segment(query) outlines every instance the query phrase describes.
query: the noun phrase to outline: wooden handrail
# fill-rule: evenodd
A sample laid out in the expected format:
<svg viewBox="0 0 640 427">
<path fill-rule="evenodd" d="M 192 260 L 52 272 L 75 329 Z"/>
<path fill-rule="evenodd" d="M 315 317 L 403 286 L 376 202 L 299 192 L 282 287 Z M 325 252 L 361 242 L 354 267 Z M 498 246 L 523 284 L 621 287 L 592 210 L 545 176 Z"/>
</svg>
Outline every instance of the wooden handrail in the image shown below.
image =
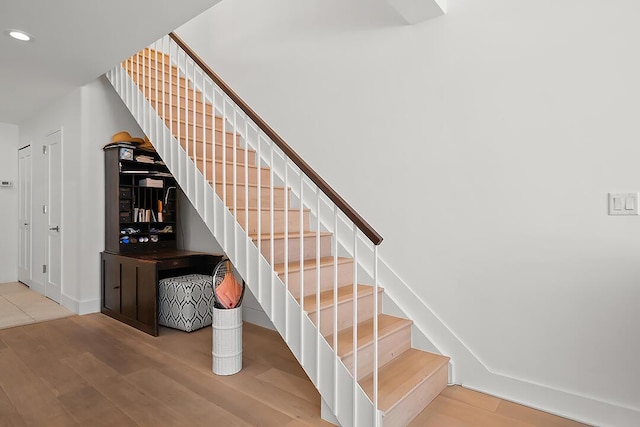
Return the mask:
<svg viewBox="0 0 640 427">
<path fill-rule="evenodd" d="M 288 157 L 328 196 L 331 200 L 367 237 L 375 245 L 379 245 L 383 239 L 327 182 L 322 178 L 246 103 L 175 33 L 171 32 L 169 35 L 202 70 L 231 98 L 284 153 Z"/>
</svg>

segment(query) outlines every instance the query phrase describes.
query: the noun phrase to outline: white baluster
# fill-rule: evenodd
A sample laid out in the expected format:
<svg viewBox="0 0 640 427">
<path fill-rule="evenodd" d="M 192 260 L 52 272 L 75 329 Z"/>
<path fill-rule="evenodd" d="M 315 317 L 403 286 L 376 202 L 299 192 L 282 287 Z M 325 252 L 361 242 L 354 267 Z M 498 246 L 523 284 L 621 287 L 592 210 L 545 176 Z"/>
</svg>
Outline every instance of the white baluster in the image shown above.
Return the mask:
<svg viewBox="0 0 640 427">
<path fill-rule="evenodd" d="M 212 108 L 213 120 L 212 143 L 212 151 L 211 155 L 212 161 L 212 183 L 211 185 L 215 195 L 216 193 L 216 180 L 217 182 L 216 173 L 217 166 L 216 162 L 218 159 L 216 152 L 217 135 L 216 126 L 216 88 L 212 81 Z M 224 175 L 225 170 L 222 162 L 221 169 Z M 222 120 L 224 123 L 224 116 Z"/>
<path fill-rule="evenodd" d="M 145 93 L 145 98 L 149 100 L 148 105 L 151 105 L 152 83 L 151 78 L 152 74 L 151 69 L 152 64 L 151 59 L 151 54 L 148 47 L 143 51 L 147 54 L 143 55 L 146 57 L 147 67 L 146 75 L 148 84 Z M 152 112 L 151 108 L 147 108 L 147 103 L 144 103 L 145 107 L 144 121 L 145 125 L 143 128 L 146 133 L 150 127 L 151 117 Z"/>
<path fill-rule="evenodd" d="M 227 190 L 226 192 L 227 175 L 226 171 L 227 166 L 226 161 L 226 138 L 227 140 L 226 125 L 227 120 L 226 107 L 227 101 L 223 93 L 222 98 L 223 103 L 222 108 L 223 123 L 222 130 L 222 166 L 223 170 L 222 179 L 222 198 L 224 206 L 228 206 L 227 201 Z M 226 215 L 223 215 L 224 221 L 224 226 L 223 239 L 225 247 L 225 250 L 228 250 L 227 229 L 227 222 Z"/>
<path fill-rule="evenodd" d="M 233 208 L 234 215 L 237 215 L 237 167 L 238 169 L 237 156 L 237 113 L 238 107 L 233 103 L 233 133 L 232 148 L 233 152 L 232 156 L 233 160 Z M 238 252 L 237 235 L 234 227 L 234 252 L 236 263 L 239 258 Z"/>
<path fill-rule="evenodd" d="M 272 268 L 275 266 L 274 259 L 275 259 L 274 252 L 274 220 L 273 222 L 274 214 L 274 145 L 271 141 L 270 148 L 270 219 L 271 217 L 270 226 L 270 252 L 270 264 Z M 272 319 L 275 319 L 275 300 L 273 296 L 275 295 L 275 275 L 271 274 L 272 279 L 271 300 L 272 308 L 271 313 Z"/>
<path fill-rule="evenodd" d="M 179 67 L 176 70 L 176 90 L 177 94 L 176 98 L 177 114 L 177 120 L 176 124 L 177 132 L 177 139 L 178 143 L 176 146 L 176 162 L 179 179 L 182 179 L 182 173 L 181 175 L 182 165 L 180 161 L 180 147 L 182 143 L 181 137 L 182 132 L 181 125 L 181 100 L 180 96 L 181 90 L 180 78 Z M 176 52 L 175 64 L 179 64 L 179 59 Z M 173 71 L 170 75 L 173 76 Z M 174 98 L 171 98 L 172 103 Z"/>
<path fill-rule="evenodd" d="M 248 116 L 244 115 L 244 178 L 245 200 L 245 225 L 244 229 L 246 233 L 249 233 L 249 177 L 248 169 L 249 171 L 248 162 L 248 142 L 249 120 Z M 249 246 L 245 243 L 245 270 L 249 272 Z M 260 205 L 261 195 L 261 187 L 258 185 L 258 200 L 257 205 Z M 237 210 L 234 214 L 238 218 Z"/>
<path fill-rule="evenodd" d="M 379 427 L 378 406 L 378 377 L 379 373 L 378 370 L 379 366 L 378 353 L 378 246 L 374 244 L 373 247 L 373 276 L 374 290 L 373 301 L 374 309 L 373 328 L 374 332 L 373 341 L 374 345 L 373 346 L 373 397 L 374 413 L 375 427 Z"/>
<path fill-rule="evenodd" d="M 158 89 L 159 84 L 158 73 L 158 69 L 160 66 L 158 58 L 158 46 L 157 48 L 158 40 L 153 43 L 154 60 L 156 65 L 155 70 L 155 100 L 154 107 L 156 116 L 160 114 L 159 108 Z M 154 142 L 161 153 L 162 151 L 159 143 L 158 120 L 153 120 L 154 126 Z M 165 70 L 162 68 L 162 72 Z"/>
<path fill-rule="evenodd" d="M 321 290 L 320 286 L 321 278 L 320 262 L 321 246 L 320 231 L 321 227 L 320 218 L 320 192 L 318 188 L 316 192 L 316 216 L 317 220 L 316 229 L 316 296 L 317 318 L 317 323 L 316 346 L 317 352 L 320 348 L 321 340 L 321 331 L 320 294 Z M 316 384 L 320 387 L 321 374 L 320 369 L 321 365 L 320 360 L 320 355 L 317 353 L 316 362 Z M 334 311 L 337 311 L 337 306 L 334 306 Z"/>
<path fill-rule="evenodd" d="M 193 123 L 192 128 L 192 144 L 191 148 L 193 161 L 196 167 L 193 168 L 194 172 L 193 177 L 193 195 L 194 201 L 193 205 L 197 210 L 200 205 L 198 202 L 199 198 L 199 194 L 197 191 L 197 179 L 198 175 L 197 160 L 197 104 L 196 79 L 196 65 L 194 61 L 190 61 L 193 68 L 190 93 L 192 93 L 193 99 L 192 105 L 193 107 L 193 112 L 188 116 Z"/>
<path fill-rule="evenodd" d="M 300 270 L 299 277 L 299 295 L 301 308 L 300 313 L 300 360 L 304 360 L 304 314 L 304 298 L 305 294 L 304 279 L 304 236 L 302 224 L 303 212 L 304 176 L 302 170 L 300 170 L 300 186 L 299 195 L 300 203 L 299 207 L 300 211 L 299 217 L 300 221 L 299 230 L 299 266 Z M 316 323 L 319 328 L 319 323 L 318 319 L 319 313 L 319 306 L 316 306 Z"/>
<path fill-rule="evenodd" d="M 136 67 L 137 71 L 136 76 L 136 87 L 140 87 L 141 76 L 140 71 L 140 56 L 138 51 L 136 54 Z M 135 115 L 137 115 L 140 110 L 140 97 L 136 95 L 135 101 L 136 99 L 135 106 Z"/>
<path fill-rule="evenodd" d="M 333 317 L 333 349 L 335 354 L 334 361 L 334 413 L 338 413 L 339 400 L 338 397 L 338 370 L 339 366 L 338 349 L 338 279 L 338 210 L 335 204 L 333 206 L 334 221 L 333 250 L 333 304 L 334 308 Z"/>
<path fill-rule="evenodd" d="M 289 306 L 287 303 L 287 295 L 289 291 L 289 267 L 288 269 L 289 261 L 289 212 L 288 208 L 289 203 L 288 196 L 288 157 L 284 156 L 284 222 L 284 269 L 285 285 L 287 292 L 285 292 L 285 298 L 284 302 L 285 306 L 285 341 L 290 342 L 288 325 L 289 319 Z"/>
<path fill-rule="evenodd" d="M 358 247 L 357 242 L 358 242 L 357 227 L 354 223 L 352 226 L 353 234 L 353 315 L 353 402 L 354 410 L 353 414 L 354 418 L 354 426 L 358 426 L 357 419 L 357 415 L 358 377 L 358 350 L 357 346 L 358 328 L 357 318 L 358 310 L 357 289 L 358 277 L 357 271 L 358 263 L 358 258 L 357 251 Z"/>
<path fill-rule="evenodd" d="M 207 213 L 209 207 L 206 202 L 207 200 L 206 194 L 208 189 L 207 180 L 207 129 L 208 122 L 206 108 L 206 99 L 205 95 L 206 91 L 206 81 L 204 73 L 202 73 L 202 81 L 201 88 L 203 109 L 202 116 L 202 162 L 203 166 L 202 173 L 204 177 L 204 181 L 202 187 L 202 195 L 203 217 L 206 221 Z M 215 115 L 212 110 L 212 124 L 213 132 L 215 132 Z M 215 151 L 215 147 L 212 147 Z"/>
<path fill-rule="evenodd" d="M 173 92 L 173 86 L 172 71 L 169 72 L 169 83 L 168 98 L 163 101 L 164 108 L 167 108 L 169 113 L 169 126 L 171 136 L 175 135 L 173 121 L 173 106 L 172 102 Z M 174 156 L 175 144 L 172 143 L 170 149 L 168 150 L 170 153 L 170 161 L 175 169 L 175 161 L 176 157 Z M 171 52 L 171 44 L 172 42 L 170 38 L 167 42 L 168 47 L 167 51 L 169 56 Z M 169 63 L 172 64 L 172 62 L 170 59 Z M 173 68 L 170 67 L 170 71 Z M 171 56 L 170 55 L 169 57 L 171 60 Z"/>
<path fill-rule="evenodd" d="M 257 238 L 258 256 L 255 258 L 259 266 L 260 258 L 259 254 L 261 250 L 262 238 L 262 203 L 260 197 L 257 204 Z M 256 129 L 257 137 L 257 153 L 256 162 L 257 184 L 260 189 L 262 184 L 261 173 L 261 166 L 262 162 L 261 151 L 261 139 L 260 130 Z M 263 300 L 263 285 L 261 275 L 262 269 L 258 267 L 258 287 L 259 285 L 258 294 L 259 294 L 258 298 L 261 304 Z M 274 219 L 270 217 L 270 222 L 273 223 Z"/>
</svg>

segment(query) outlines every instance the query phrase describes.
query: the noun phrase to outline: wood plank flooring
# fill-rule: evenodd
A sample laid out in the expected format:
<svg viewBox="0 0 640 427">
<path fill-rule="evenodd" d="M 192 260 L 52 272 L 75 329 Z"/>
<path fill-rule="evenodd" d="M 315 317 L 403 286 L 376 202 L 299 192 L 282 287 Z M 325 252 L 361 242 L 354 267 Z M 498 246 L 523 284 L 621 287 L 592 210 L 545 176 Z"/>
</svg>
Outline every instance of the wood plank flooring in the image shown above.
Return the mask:
<svg viewBox="0 0 640 427">
<path fill-rule="evenodd" d="M 243 338 L 243 368 L 240 373 L 225 378 L 211 373 L 211 327 L 190 333 L 164 328 L 156 339 L 103 315 L 91 314 L 0 330 L 0 426 L 272 426 L 330 426 L 320 418 L 319 395 L 276 332 L 245 323 Z M 410 426 L 576 426 L 580 424 L 459 387 L 449 387 L 412 422 Z"/>
</svg>

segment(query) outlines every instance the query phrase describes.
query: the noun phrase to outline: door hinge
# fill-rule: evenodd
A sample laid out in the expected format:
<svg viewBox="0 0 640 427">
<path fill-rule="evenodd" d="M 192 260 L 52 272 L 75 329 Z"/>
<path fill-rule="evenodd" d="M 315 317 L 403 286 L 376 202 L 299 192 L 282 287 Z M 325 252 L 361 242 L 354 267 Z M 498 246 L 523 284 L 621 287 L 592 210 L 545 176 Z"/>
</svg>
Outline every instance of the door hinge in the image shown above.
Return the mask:
<svg viewBox="0 0 640 427">
<path fill-rule="evenodd" d="M 42 149 L 42 153 L 45 154 L 47 154 L 48 150 L 48 147 L 45 145 L 43 145 Z"/>
<path fill-rule="evenodd" d="M 47 273 L 47 265 L 43 265 L 42 268 L 43 275 L 45 273 Z"/>
<path fill-rule="evenodd" d="M 42 209 L 42 213 L 45 214 L 47 214 L 47 205 L 43 205 Z"/>
</svg>

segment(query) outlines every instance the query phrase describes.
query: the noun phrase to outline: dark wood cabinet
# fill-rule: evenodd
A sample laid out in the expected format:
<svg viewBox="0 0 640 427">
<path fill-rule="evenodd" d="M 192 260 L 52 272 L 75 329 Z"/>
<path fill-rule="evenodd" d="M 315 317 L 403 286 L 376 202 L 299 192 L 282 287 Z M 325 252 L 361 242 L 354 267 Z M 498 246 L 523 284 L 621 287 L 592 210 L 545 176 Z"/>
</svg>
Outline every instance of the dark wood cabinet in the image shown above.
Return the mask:
<svg viewBox="0 0 640 427">
<path fill-rule="evenodd" d="M 222 259 L 222 255 L 215 255 L 196 252 L 175 250 L 168 250 L 151 253 L 127 254 L 118 254 L 107 252 L 101 253 L 102 275 L 102 312 L 107 315 L 154 336 L 158 336 L 158 281 L 163 278 L 192 273 L 211 274 L 217 263 Z"/>
<path fill-rule="evenodd" d="M 105 205 L 106 211 L 105 238 L 105 250 L 101 255 L 102 283 L 101 312 L 154 336 L 158 336 L 158 282 L 163 278 L 192 273 L 211 274 L 216 264 L 221 260 L 222 255 L 176 250 L 176 227 L 178 219 L 176 201 L 177 183 L 160 158 L 155 152 L 117 145 L 105 147 Z"/>
</svg>

